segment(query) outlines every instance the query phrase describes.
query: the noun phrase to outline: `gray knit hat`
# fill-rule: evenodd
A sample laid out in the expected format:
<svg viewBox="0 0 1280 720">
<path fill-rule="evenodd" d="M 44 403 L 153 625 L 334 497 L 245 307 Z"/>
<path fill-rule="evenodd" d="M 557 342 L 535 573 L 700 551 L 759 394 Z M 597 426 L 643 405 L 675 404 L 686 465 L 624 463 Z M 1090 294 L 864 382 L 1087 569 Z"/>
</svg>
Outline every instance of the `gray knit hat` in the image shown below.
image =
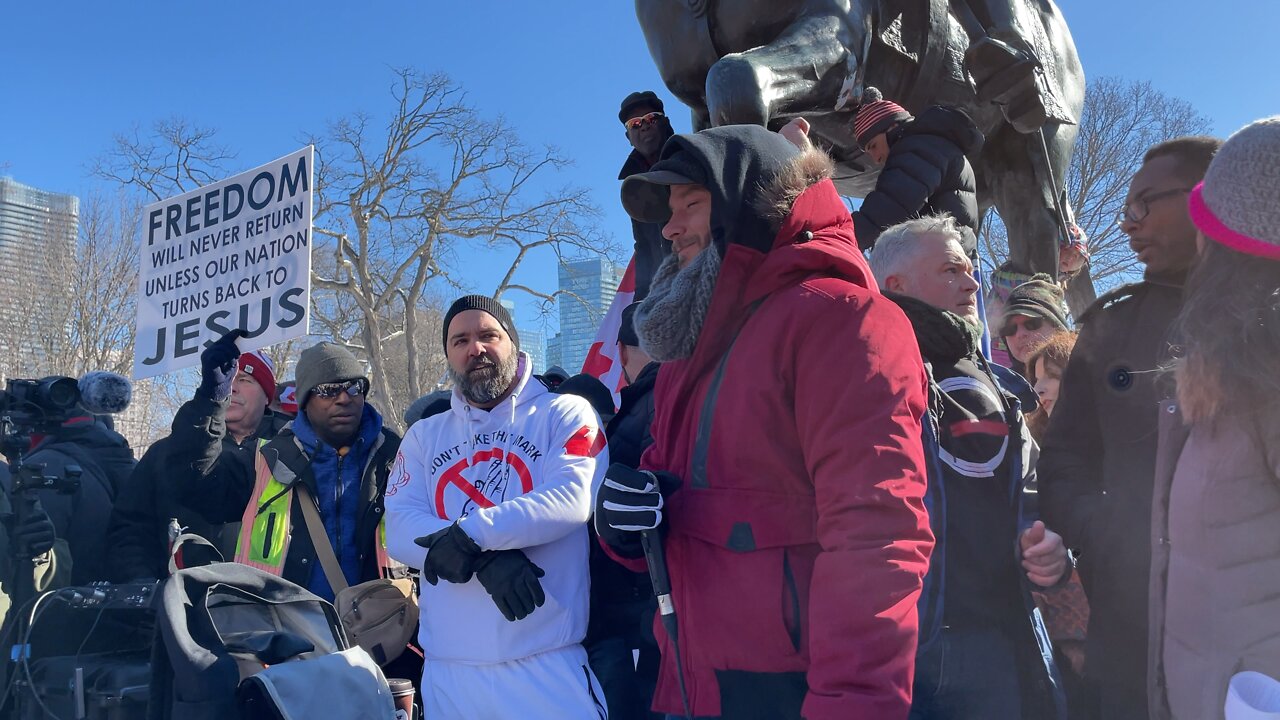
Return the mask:
<svg viewBox="0 0 1280 720">
<path fill-rule="evenodd" d="M 319 384 L 355 379 L 368 379 L 364 366 L 350 351 L 339 345 L 328 342 L 322 342 L 302 351 L 295 370 L 297 387 L 296 394 L 299 409 L 304 408 L 312 390 Z"/>
<path fill-rule="evenodd" d="M 1274 260 L 1280 260 L 1280 180 L 1280 115 L 1256 121 L 1233 134 L 1216 153 L 1202 182 L 1194 188 L 1189 198 L 1189 209 L 1192 220 L 1205 236 L 1238 252 Z"/>
<path fill-rule="evenodd" d="M 1061 330 L 1069 330 L 1062 290 L 1048 274 L 1037 273 L 1030 279 L 1014 288 L 1010 293 L 1003 309 L 1000 325 L 1005 326 L 1014 315 L 1042 318 Z"/>
</svg>

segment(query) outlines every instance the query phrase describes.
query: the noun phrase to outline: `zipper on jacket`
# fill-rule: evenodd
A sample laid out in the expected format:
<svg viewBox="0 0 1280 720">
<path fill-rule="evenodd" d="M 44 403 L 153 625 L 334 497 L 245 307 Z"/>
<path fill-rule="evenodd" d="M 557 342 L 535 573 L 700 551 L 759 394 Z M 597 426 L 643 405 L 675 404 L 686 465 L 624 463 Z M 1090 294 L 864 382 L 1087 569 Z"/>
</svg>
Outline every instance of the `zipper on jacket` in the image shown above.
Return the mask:
<svg viewBox="0 0 1280 720">
<path fill-rule="evenodd" d="M 337 449 L 337 467 L 335 487 L 335 513 L 336 535 L 334 539 L 334 546 L 335 554 L 340 553 L 340 549 L 342 544 L 342 522 L 343 516 L 341 504 L 343 492 L 343 481 L 342 472 L 343 462 L 347 453 L 342 449 Z"/>
<path fill-rule="evenodd" d="M 277 518 L 277 513 L 268 514 L 260 557 L 267 558 L 271 556 L 270 549 Z"/>
</svg>

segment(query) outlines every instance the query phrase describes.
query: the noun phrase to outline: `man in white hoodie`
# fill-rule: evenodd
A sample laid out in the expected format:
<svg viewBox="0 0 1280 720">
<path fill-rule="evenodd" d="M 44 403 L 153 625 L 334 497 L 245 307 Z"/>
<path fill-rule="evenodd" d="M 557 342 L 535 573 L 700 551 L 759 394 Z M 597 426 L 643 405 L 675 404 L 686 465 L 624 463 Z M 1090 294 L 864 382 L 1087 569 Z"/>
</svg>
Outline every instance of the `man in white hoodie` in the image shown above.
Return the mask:
<svg viewBox="0 0 1280 720">
<path fill-rule="evenodd" d="M 592 493 L 609 461 L 599 418 L 584 398 L 552 394 L 533 377 L 528 356 L 519 352 L 519 337 L 507 311 L 491 297 L 472 295 L 455 300 L 444 318 L 444 345 L 455 387 L 450 411 L 421 420 L 407 432 L 385 493 L 388 550 L 393 558 L 422 570 L 420 643 L 426 654 L 422 688 L 426 718 L 600 719 L 607 716 L 601 692 L 581 644 L 587 628 L 589 587 L 587 521 L 593 506 Z"/>
</svg>

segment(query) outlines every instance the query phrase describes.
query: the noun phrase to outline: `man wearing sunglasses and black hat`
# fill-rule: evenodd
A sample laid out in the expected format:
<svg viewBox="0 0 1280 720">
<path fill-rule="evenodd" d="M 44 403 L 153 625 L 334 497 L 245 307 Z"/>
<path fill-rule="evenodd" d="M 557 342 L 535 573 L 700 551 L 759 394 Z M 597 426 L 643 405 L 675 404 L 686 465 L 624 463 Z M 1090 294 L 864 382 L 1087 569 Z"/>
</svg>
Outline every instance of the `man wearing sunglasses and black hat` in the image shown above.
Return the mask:
<svg viewBox="0 0 1280 720">
<path fill-rule="evenodd" d="M 175 449 L 169 459 L 176 464 L 191 463 L 194 477 L 183 477 L 183 498 L 190 507 L 198 509 L 210 522 L 242 521 L 234 560 L 288 579 L 331 601 L 335 597 L 312 543 L 301 511 L 302 502 L 315 502 L 342 572 L 349 586 L 402 571 L 403 566 L 393 567 L 379 538 L 387 479 L 401 442 L 399 436 L 384 426 L 381 415 L 365 401 L 370 383 L 363 365 L 347 348 L 324 341 L 303 351 L 296 368 L 299 415 L 271 440 L 260 440 L 253 464 L 231 463 L 188 447 Z M 208 347 L 201 356 L 207 380 L 229 385 L 236 373 L 240 352 L 234 342 L 243 332 L 236 329 Z M 210 443 L 220 443 L 225 427 L 222 405 L 207 424 Z"/>
<path fill-rule="evenodd" d="M 674 133 L 669 120 L 665 115 L 663 102 L 651 90 L 630 93 L 622 102 L 618 117 L 624 125 L 626 136 L 633 149 L 620 171 L 619 180 L 647 171 L 657 159 L 664 144 Z M 641 222 L 633 219 L 635 270 L 635 301 L 640 301 L 646 296 L 653 276 L 669 249 L 669 244 L 662 235 L 662 224 Z"/>
</svg>

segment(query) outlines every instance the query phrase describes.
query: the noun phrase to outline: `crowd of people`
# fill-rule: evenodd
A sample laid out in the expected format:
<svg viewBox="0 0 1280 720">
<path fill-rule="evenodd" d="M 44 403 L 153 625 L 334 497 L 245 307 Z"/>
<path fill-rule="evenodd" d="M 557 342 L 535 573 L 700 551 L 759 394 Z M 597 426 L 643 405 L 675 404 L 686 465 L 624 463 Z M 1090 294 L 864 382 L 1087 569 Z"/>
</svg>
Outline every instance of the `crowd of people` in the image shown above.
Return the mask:
<svg viewBox="0 0 1280 720">
<path fill-rule="evenodd" d="M 379 578 L 415 577 L 421 613 L 415 640 L 380 659 L 388 676 L 415 678 L 426 718 L 1108 719 L 1221 717 L 1232 675 L 1254 670 L 1280 679 L 1280 411 L 1280 117 L 1256 121 L 1225 141 L 1197 135 L 1150 147 L 1116 216 L 1145 274 L 1084 309 L 1064 306 L 1064 275 L 1031 275 L 985 317 L 975 270 L 976 186 L 968 159 L 983 137 L 960 111 L 934 107 L 918 116 L 874 95 L 854 119 L 858 142 L 883 169 L 876 190 L 852 214 L 832 183 L 832 160 L 809 142 L 803 120 L 780 131 L 737 125 L 675 135 L 655 92 L 629 94 L 618 111 L 632 150 L 620 174 L 622 203 L 633 222 L 638 289 L 616 339 L 625 382 L 618 404 L 594 378 L 537 376 L 506 308 L 486 296 L 461 296 L 444 313 L 442 343 L 452 385 L 411 405 L 402 438 L 376 410 L 365 365 L 345 347 L 326 341 L 303 350 L 286 393 L 265 354 L 239 351 L 236 330 L 203 349 L 200 387 L 138 462 L 107 418 L 81 413 L 36 445 L 29 457 L 44 467 L 82 466 L 82 488 L 74 495 L 47 493 L 3 535 L 19 557 L 36 556 L 39 589 L 94 581 L 155 582 L 177 569 L 221 560 L 253 566 L 333 602 L 344 587 Z M 1009 367 L 994 362 L 982 339 L 988 330 L 1008 353 Z M 173 551 L 179 531 L 208 539 Z"/>
</svg>

